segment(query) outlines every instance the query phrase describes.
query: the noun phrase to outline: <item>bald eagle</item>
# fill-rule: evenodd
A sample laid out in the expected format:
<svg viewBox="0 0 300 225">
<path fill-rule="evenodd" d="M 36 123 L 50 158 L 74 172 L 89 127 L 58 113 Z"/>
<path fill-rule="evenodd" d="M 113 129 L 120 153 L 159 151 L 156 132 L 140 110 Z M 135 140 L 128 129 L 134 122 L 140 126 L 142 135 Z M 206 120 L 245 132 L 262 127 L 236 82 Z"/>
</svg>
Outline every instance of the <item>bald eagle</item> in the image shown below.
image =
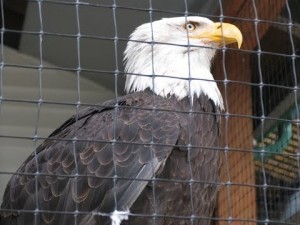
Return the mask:
<svg viewBox="0 0 300 225">
<path fill-rule="evenodd" d="M 84 109 L 72 117 L 57 129 L 28 157 L 8 183 L 1 208 L 1 225 L 31 225 L 35 224 L 48 225 L 68 225 L 72 224 L 85 225 L 155 224 L 159 225 L 188 224 L 193 220 L 194 224 L 209 225 L 216 201 L 220 162 L 219 142 L 220 132 L 220 112 L 224 109 L 222 97 L 210 71 L 211 61 L 218 47 L 225 44 L 237 43 L 239 48 L 242 42 L 242 35 L 238 28 L 233 25 L 224 23 L 213 23 L 210 19 L 199 17 L 180 17 L 164 19 L 141 25 L 132 33 L 124 54 L 126 75 L 125 89 L 128 95 L 93 106 Z"/>
</svg>

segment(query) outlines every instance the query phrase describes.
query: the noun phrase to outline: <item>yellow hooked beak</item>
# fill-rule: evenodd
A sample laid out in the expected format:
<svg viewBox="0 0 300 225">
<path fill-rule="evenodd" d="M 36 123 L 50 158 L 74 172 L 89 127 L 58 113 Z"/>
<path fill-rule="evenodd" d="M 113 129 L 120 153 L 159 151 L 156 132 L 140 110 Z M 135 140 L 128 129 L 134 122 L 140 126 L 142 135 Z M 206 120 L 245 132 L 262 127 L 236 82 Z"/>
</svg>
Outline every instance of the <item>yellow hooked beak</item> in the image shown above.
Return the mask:
<svg viewBox="0 0 300 225">
<path fill-rule="evenodd" d="M 216 22 L 218 23 L 214 23 L 212 28 L 205 31 L 195 35 L 194 38 L 200 38 L 204 40 L 204 42 L 209 43 L 213 42 L 219 44 L 219 46 L 228 45 L 228 44 L 237 43 L 239 49 L 241 47 L 243 39 L 241 31 L 234 25 L 233 24 Z"/>
</svg>

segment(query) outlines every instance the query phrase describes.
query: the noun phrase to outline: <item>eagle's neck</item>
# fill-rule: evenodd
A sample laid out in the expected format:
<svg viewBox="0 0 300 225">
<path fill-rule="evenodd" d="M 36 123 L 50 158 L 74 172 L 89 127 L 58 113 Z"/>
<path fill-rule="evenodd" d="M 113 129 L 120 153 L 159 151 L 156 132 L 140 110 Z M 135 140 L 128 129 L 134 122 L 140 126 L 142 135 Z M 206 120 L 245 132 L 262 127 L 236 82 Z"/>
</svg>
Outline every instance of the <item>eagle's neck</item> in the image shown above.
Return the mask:
<svg viewBox="0 0 300 225">
<path fill-rule="evenodd" d="M 215 53 L 215 49 L 204 48 L 192 50 L 188 54 L 188 51 L 179 54 L 178 47 L 173 49 L 172 46 L 168 46 L 163 49 L 157 49 L 153 48 L 153 54 L 150 52 L 143 52 L 144 48 L 140 48 L 141 51 L 131 55 L 125 52 L 126 63 L 125 68 L 127 74 L 125 88 L 127 92 L 143 91 L 148 88 L 152 90 L 154 93 L 163 97 L 168 97 L 174 95 L 180 100 L 187 96 L 191 98 L 195 96 L 199 97 L 202 93 L 207 96 L 222 110 L 224 109 L 223 100 L 216 83 L 210 71 L 211 61 Z M 148 57 L 144 56 L 148 53 Z M 165 54 L 159 54 L 163 52 Z"/>
</svg>

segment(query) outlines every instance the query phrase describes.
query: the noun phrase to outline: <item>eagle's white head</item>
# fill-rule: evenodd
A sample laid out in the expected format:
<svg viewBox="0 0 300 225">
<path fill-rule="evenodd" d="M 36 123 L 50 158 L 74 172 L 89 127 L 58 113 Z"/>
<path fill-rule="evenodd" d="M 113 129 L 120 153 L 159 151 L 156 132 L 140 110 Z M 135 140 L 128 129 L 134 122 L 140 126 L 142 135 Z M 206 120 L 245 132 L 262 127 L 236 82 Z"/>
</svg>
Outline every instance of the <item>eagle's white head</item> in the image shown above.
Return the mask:
<svg viewBox="0 0 300 225">
<path fill-rule="evenodd" d="M 216 105 L 223 109 L 223 99 L 210 71 L 212 60 L 218 47 L 223 45 L 237 42 L 239 48 L 242 42 L 242 35 L 239 29 L 235 25 L 224 23 L 215 23 L 205 17 L 184 17 L 168 18 L 144 24 L 138 27 L 131 35 L 125 51 L 125 70 L 127 74 L 125 88 L 126 92 L 137 91 L 142 91 L 149 88 L 158 95 L 165 97 L 175 95 L 179 100 L 187 96 L 192 98 L 195 94 L 198 98 L 202 92 L 209 97 Z"/>
</svg>

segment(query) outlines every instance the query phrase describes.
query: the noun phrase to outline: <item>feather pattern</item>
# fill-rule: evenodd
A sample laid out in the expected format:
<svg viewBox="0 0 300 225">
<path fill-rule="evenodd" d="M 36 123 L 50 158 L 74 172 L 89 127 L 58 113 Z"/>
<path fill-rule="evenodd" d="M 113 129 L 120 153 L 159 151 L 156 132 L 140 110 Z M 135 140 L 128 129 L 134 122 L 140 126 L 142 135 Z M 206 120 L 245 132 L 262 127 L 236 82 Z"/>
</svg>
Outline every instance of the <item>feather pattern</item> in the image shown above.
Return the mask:
<svg viewBox="0 0 300 225">
<path fill-rule="evenodd" d="M 196 209 L 205 210 L 193 213 L 198 216 L 209 215 L 212 211 L 216 193 L 216 185 L 205 184 L 205 182 L 216 182 L 218 178 L 219 160 L 218 151 L 209 148 L 218 145 L 218 120 L 215 115 L 207 114 L 216 110 L 211 101 L 204 97 L 205 101 L 195 100 L 192 111 L 198 112 L 191 119 L 198 122 L 190 123 L 188 111 L 189 107 L 189 98 L 178 101 L 175 97 L 165 98 L 155 95 L 148 91 L 135 93 L 118 99 L 119 109 L 114 109 L 115 101 L 106 102 L 103 106 L 97 106 L 86 109 L 79 113 L 78 117 L 74 116 L 54 132 L 37 150 L 37 155 L 32 154 L 18 170 L 18 175 L 13 176 L 5 192 L 2 209 L 50 211 L 39 213 L 37 218 L 40 224 L 70 224 L 74 222 L 74 211 L 107 213 L 107 216 L 96 216 L 92 214 L 81 214 L 76 217 L 78 224 L 101 224 L 110 224 L 109 214 L 115 210 L 124 211 L 131 209 L 131 213 L 146 214 L 151 215 L 153 205 L 157 206 L 156 211 L 170 216 L 181 211 L 186 216 L 191 215 L 189 185 L 190 178 L 195 181 L 193 191 L 198 194 L 193 201 Z M 35 218 L 34 213 L 8 212 L 4 211 L 1 215 L 1 224 L 34 224 Z M 158 202 L 154 204 L 151 187 L 149 182 L 154 176 L 170 180 L 166 182 L 156 182 L 156 190 Z M 130 224 L 140 224 L 139 217 L 130 217 Z M 189 144 L 199 147 L 190 149 L 184 148 Z M 190 161 L 192 165 L 192 173 L 187 169 Z M 204 136 L 209 139 L 209 143 L 203 141 Z M 183 182 L 172 182 L 172 178 Z M 184 196 L 174 195 L 177 191 Z M 150 219 L 149 221 L 142 224 L 152 224 Z M 77 137 L 76 145 L 72 140 Z M 55 140 L 62 138 L 67 139 L 63 141 Z M 167 211 L 163 211 L 162 207 L 167 207 Z M 156 110 L 151 110 L 155 104 Z M 173 222 L 157 224 L 172 224 Z M 188 154 L 194 156 L 189 159 Z M 183 202 L 178 205 L 177 200 Z M 179 207 L 186 207 L 187 211 Z"/>
</svg>

